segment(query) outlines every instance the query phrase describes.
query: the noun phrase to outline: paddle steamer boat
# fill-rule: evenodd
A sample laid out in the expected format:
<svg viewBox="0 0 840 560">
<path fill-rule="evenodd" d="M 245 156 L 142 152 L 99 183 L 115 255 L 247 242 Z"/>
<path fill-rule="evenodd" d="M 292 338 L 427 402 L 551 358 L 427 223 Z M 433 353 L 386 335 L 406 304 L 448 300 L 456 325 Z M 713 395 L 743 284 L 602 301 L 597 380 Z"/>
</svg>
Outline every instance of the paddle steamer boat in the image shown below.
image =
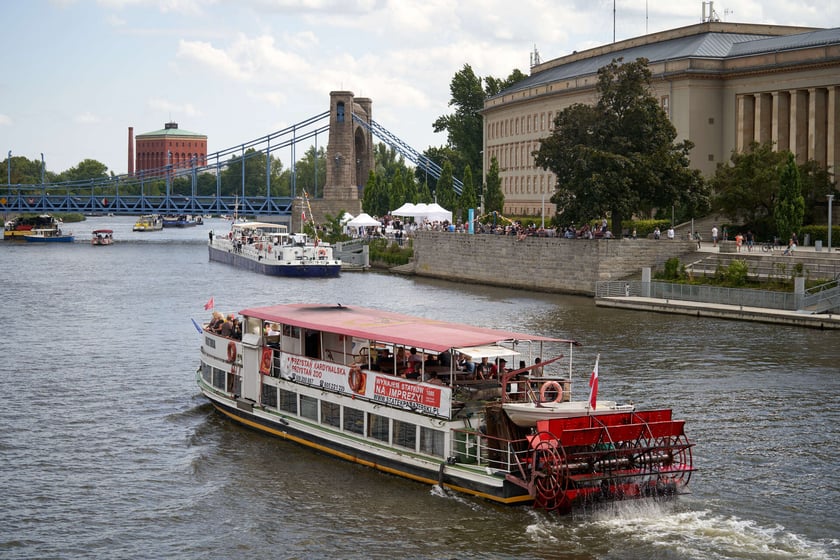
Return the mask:
<svg viewBox="0 0 840 560">
<path fill-rule="evenodd" d="M 683 420 L 674 420 L 670 410 L 637 411 L 634 406 L 590 399 L 553 412 L 539 411 L 536 417 L 515 421 L 506 404 L 520 403 L 526 409 L 554 409 L 571 402 L 572 352 L 574 341 L 419 318 L 379 310 L 343 305 L 287 304 L 241 310 L 241 340 L 226 338 L 204 326 L 196 381 L 202 394 L 224 415 L 247 426 L 388 473 L 507 504 L 532 503 L 541 509 L 567 511 L 576 504 L 633 497 L 672 495 L 686 490 L 692 469 L 691 445 L 683 431 Z M 478 361 L 483 357 L 519 359 L 530 365 L 491 379 L 480 379 L 457 364 Z M 549 356 L 568 346 L 570 356 Z M 565 373 L 547 374 L 549 367 Z"/>
</svg>

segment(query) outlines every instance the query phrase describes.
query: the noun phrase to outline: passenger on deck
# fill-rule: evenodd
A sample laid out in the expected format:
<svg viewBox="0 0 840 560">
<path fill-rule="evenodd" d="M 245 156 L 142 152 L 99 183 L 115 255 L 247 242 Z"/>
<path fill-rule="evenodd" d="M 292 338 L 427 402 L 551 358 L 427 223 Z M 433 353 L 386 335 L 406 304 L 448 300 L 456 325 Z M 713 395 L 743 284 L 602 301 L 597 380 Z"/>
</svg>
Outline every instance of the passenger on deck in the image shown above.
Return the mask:
<svg viewBox="0 0 840 560">
<path fill-rule="evenodd" d="M 414 369 L 419 369 L 419 365 L 423 362 L 423 356 L 419 355 L 417 349 L 414 347 L 412 347 L 409 352 L 409 356 L 408 359 L 409 365 L 414 365 Z"/>
<path fill-rule="evenodd" d="M 208 330 L 215 333 L 219 333 L 221 326 L 224 322 L 224 317 L 222 313 L 218 311 L 214 311 L 212 318 L 208 325 Z"/>
<path fill-rule="evenodd" d="M 431 372 L 433 373 L 430 373 L 428 378 L 426 382 L 431 384 L 442 385 L 444 384 L 442 380 L 439 378 L 437 373 L 435 372 Z"/>
<path fill-rule="evenodd" d="M 225 337 L 232 338 L 234 331 L 234 325 L 233 321 L 234 319 L 233 315 L 229 315 L 220 328 L 219 333 L 220 335 Z"/>
<path fill-rule="evenodd" d="M 482 357 L 481 362 L 475 365 L 475 369 L 476 377 L 480 379 L 485 379 L 489 377 L 491 373 L 491 364 L 489 364 L 487 357 Z"/>
<path fill-rule="evenodd" d="M 511 370 L 506 367 L 506 359 L 499 359 L 497 363 L 491 366 L 490 375 L 491 378 L 499 378 L 503 374 Z"/>
</svg>

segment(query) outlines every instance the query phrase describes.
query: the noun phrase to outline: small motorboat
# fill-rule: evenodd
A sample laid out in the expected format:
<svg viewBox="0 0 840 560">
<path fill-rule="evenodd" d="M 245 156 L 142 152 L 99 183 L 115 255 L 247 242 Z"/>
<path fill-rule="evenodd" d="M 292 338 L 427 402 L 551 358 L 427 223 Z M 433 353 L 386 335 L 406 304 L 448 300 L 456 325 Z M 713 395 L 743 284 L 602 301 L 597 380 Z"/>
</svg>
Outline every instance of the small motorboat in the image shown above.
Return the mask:
<svg viewBox="0 0 840 560">
<path fill-rule="evenodd" d="M 72 243 L 75 237 L 71 234 L 66 234 L 62 232 L 62 230 L 57 228 L 53 229 L 33 229 L 30 234 L 24 236 L 25 242 L 59 242 Z"/>
<path fill-rule="evenodd" d="M 113 245 L 113 230 L 109 229 L 99 229 L 92 232 L 91 244 L 94 246 L 98 246 Z"/>
</svg>

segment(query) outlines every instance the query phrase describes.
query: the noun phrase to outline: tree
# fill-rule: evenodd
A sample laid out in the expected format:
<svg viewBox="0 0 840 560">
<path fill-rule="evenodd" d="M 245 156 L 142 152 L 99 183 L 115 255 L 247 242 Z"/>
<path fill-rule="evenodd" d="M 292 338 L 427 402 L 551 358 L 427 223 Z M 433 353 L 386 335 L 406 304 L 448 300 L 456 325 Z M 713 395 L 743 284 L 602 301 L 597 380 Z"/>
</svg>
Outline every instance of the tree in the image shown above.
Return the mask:
<svg viewBox="0 0 840 560">
<path fill-rule="evenodd" d="M 787 161 L 781 172 L 779 196 L 778 201 L 774 209 L 774 217 L 778 233 L 781 239 L 789 238 L 801 228 L 805 210 L 805 201 L 802 195 L 800 173 L 793 154 L 788 153 Z"/>
<path fill-rule="evenodd" d="M 59 181 L 80 181 L 92 179 L 108 179 L 107 169 L 106 165 L 96 160 L 90 159 L 85 159 L 77 165 L 61 173 L 58 177 Z"/>
<path fill-rule="evenodd" d="M 452 164 L 447 160 L 443 165 L 441 175 L 437 182 L 435 194 L 435 198 L 438 204 L 449 210 L 454 210 L 457 200 L 457 196 L 454 190 L 452 171 Z"/>
<path fill-rule="evenodd" d="M 491 77 L 484 78 L 485 87 L 482 89 L 482 78 L 476 75 L 469 64 L 465 64 L 463 68 L 454 75 L 450 83 L 450 99 L 449 106 L 455 106 L 454 114 L 441 116 L 433 123 L 434 132 L 447 131 L 448 147 L 456 153 L 449 157 L 455 176 L 463 176 L 464 169 L 468 165 L 480 175 L 482 169 L 483 129 L 483 119 L 480 113 L 483 109 L 485 99 L 498 93 L 526 77 L 522 72 L 515 68 L 505 81 Z M 442 161 L 434 161 L 442 166 Z"/>
<path fill-rule="evenodd" d="M 676 143 L 677 131 L 650 90 L 651 75 L 646 59 L 642 58 L 623 64 L 619 58 L 598 70 L 597 101 L 593 106 L 575 104 L 557 114 L 553 133 L 541 141 L 540 147 L 534 155 L 536 164 L 555 173 L 559 187 L 552 200 L 565 221 L 585 221 L 610 214 L 612 221 L 612 230 L 620 235 L 622 220 L 652 207 L 669 207 L 678 203 L 700 208 L 709 195 L 699 173 L 689 168 L 689 153 L 693 145 L 689 140 Z"/>
<path fill-rule="evenodd" d="M 501 187 L 501 181 L 499 175 L 499 167 L 497 158 L 494 156 L 491 160 L 490 167 L 486 176 L 486 183 L 484 189 L 484 212 L 489 213 L 495 211 L 501 212 L 504 205 L 504 196 Z"/>
<path fill-rule="evenodd" d="M 473 180 L 471 168 L 469 165 L 465 168 L 463 180 L 463 188 L 456 210 L 460 211 L 461 210 L 466 211 L 470 208 L 476 208 L 478 205 L 478 199 Z"/>
<path fill-rule="evenodd" d="M 774 228 L 772 218 L 780 186 L 781 169 L 790 154 L 785 151 L 775 152 L 771 142 L 760 143 L 752 142 L 744 152 L 732 152 L 729 164 L 719 164 L 711 181 L 712 188 L 715 193 L 713 207 L 721 211 L 734 222 L 741 222 L 751 225 L 759 233 L 769 234 Z"/>
</svg>

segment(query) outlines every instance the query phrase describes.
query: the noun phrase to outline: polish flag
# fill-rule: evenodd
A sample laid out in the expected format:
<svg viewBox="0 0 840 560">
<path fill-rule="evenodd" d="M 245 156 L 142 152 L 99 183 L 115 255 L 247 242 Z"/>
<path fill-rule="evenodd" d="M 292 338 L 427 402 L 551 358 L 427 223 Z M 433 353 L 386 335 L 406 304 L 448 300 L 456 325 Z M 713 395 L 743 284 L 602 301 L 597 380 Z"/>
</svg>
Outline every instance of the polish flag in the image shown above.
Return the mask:
<svg viewBox="0 0 840 560">
<path fill-rule="evenodd" d="M 596 362 L 589 381 L 590 391 L 589 399 L 589 403 L 590 407 L 594 410 L 596 406 L 598 387 L 598 365 L 600 354 L 596 358 Z"/>
<path fill-rule="evenodd" d="M 305 211 L 302 211 L 301 217 L 302 223 L 306 221 Z"/>
<path fill-rule="evenodd" d="M 214 306 L 214 297 L 211 296 L 211 297 L 204 306 L 205 311 L 206 310 L 209 310 L 213 308 Z"/>
</svg>

